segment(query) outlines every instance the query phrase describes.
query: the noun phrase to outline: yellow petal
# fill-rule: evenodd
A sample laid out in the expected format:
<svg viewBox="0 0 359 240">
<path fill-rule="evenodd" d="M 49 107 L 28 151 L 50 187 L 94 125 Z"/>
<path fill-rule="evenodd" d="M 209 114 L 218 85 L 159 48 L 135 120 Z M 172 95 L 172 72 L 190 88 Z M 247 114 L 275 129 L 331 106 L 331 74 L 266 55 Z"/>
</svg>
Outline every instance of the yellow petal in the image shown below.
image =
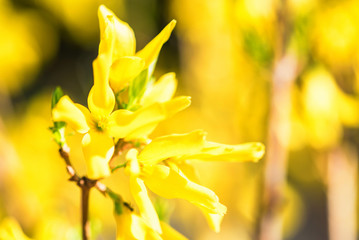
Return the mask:
<svg viewBox="0 0 359 240">
<path fill-rule="evenodd" d="M 177 97 L 169 101 L 165 102 L 162 103 L 166 111 L 167 118 L 171 117 L 172 116 L 178 112 L 183 110 L 189 106 L 190 106 L 191 102 L 191 97 L 187 96 L 179 96 L 181 97 Z"/>
<path fill-rule="evenodd" d="M 129 150 L 126 155 L 126 161 L 128 162 L 125 169 L 127 173 L 128 174 L 132 176 L 133 176 L 137 177 L 140 173 L 140 168 L 137 157 L 138 153 L 137 149 L 133 148 Z"/>
<path fill-rule="evenodd" d="M 162 229 L 163 233 L 160 235 L 164 238 L 162 239 L 179 240 L 187 240 L 187 238 L 180 233 L 174 229 L 168 224 L 162 221 L 160 222 Z"/>
<path fill-rule="evenodd" d="M 65 122 L 72 128 L 76 131 L 80 133 L 85 133 L 89 130 L 89 126 L 88 126 L 85 115 L 82 112 L 73 102 L 66 94 L 65 96 L 61 97 L 61 98 L 52 111 L 52 117 L 54 121 L 63 121 Z"/>
<path fill-rule="evenodd" d="M 226 207 L 219 203 L 219 199 L 215 193 L 209 189 L 193 182 L 189 180 L 182 174 L 169 168 L 169 167 L 162 165 L 156 165 L 148 169 L 144 169 L 142 178 L 149 189 L 155 193 L 163 197 L 171 199 L 174 198 L 179 198 L 187 200 L 192 203 L 205 209 L 208 213 L 219 214 L 224 215 L 226 211 Z"/>
<path fill-rule="evenodd" d="M 159 233 L 163 233 L 161 228 L 159 219 L 155 209 L 148 195 L 148 193 L 145 185 L 144 184 L 143 180 L 134 176 L 130 176 L 130 185 L 131 193 L 139 209 L 140 215 L 151 228 L 155 230 Z"/>
<path fill-rule="evenodd" d="M 113 17 L 109 17 L 109 13 L 104 5 L 100 6 L 98 12 L 100 31 L 100 41 L 98 54 L 107 54 L 112 57 L 114 46 L 115 38 L 114 33 L 115 35 L 114 25 L 115 27 L 114 19 Z"/>
<path fill-rule="evenodd" d="M 115 97 L 113 92 L 109 85 L 109 69 L 110 65 L 108 65 L 108 60 L 106 55 L 100 55 L 93 61 L 94 81 L 94 85 L 90 91 L 88 98 L 88 106 L 92 114 L 96 116 L 108 116 L 112 111 L 115 105 Z"/>
<path fill-rule="evenodd" d="M 150 165 L 155 164 L 159 162 L 168 158 L 186 155 L 199 152 L 204 144 L 204 140 L 206 133 L 200 130 L 198 130 L 193 132 L 185 134 L 174 134 L 157 138 L 155 139 L 140 152 L 138 158 L 141 163 Z"/>
<path fill-rule="evenodd" d="M 114 39 L 107 39 L 114 42 L 113 53 L 112 58 L 114 59 L 125 56 L 133 56 L 135 53 L 136 44 L 135 37 L 134 33 L 131 27 L 126 23 L 117 18 L 114 13 L 103 5 L 99 6 L 98 14 L 100 26 L 101 40 L 106 38 L 102 36 L 105 34 L 105 29 L 109 29 L 113 31 L 112 35 Z M 107 26 L 111 24 L 113 26 Z M 100 54 L 101 54 L 101 47 L 100 50 Z"/>
<path fill-rule="evenodd" d="M 162 240 L 159 234 L 149 226 L 146 223 L 143 219 L 125 207 L 123 209 L 123 213 L 119 215 L 115 214 L 116 228 L 117 233 L 116 234 L 116 240 L 140 240 L 138 239 L 145 240 Z"/>
<path fill-rule="evenodd" d="M 145 68 L 149 67 L 150 64 L 157 59 L 159 53 L 164 43 L 169 39 L 170 35 L 174 28 L 176 24 L 176 20 L 172 20 L 154 39 L 145 46 L 142 50 L 137 53 L 136 52 L 136 56 L 143 58 L 145 61 Z"/>
<path fill-rule="evenodd" d="M 98 179 L 103 178 L 110 175 L 110 171 L 108 163 L 112 156 L 114 151 L 114 146 L 113 139 L 105 134 L 100 132 L 91 131 L 85 135 L 82 140 L 82 145 L 84 156 L 86 161 L 87 171 L 88 177 L 92 179 Z"/>
<path fill-rule="evenodd" d="M 198 206 L 204 215 L 208 223 L 210 228 L 217 233 L 220 232 L 220 226 L 224 216 L 223 214 L 215 214 L 207 212 L 208 211 L 204 208 L 200 206 Z"/>
<path fill-rule="evenodd" d="M 133 79 L 143 70 L 144 66 L 145 63 L 143 59 L 138 57 L 132 56 L 128 56 L 126 57 L 122 57 L 117 59 L 112 63 L 110 75 L 110 84 L 114 92 L 118 92 L 128 85 L 129 81 Z"/>
<path fill-rule="evenodd" d="M 152 128 L 156 127 L 159 122 L 165 119 L 166 114 L 162 106 L 158 104 L 154 104 L 146 108 L 143 108 L 135 112 L 123 109 L 118 110 L 113 112 L 110 117 L 109 122 L 109 134 L 114 137 L 119 138 L 124 138 L 137 131 L 145 126 L 151 126 Z M 148 132 L 143 132 L 144 135 L 148 134 Z M 138 136 L 142 134 L 137 133 Z"/>
<path fill-rule="evenodd" d="M 258 142 L 248 143 L 236 145 L 230 145 L 222 144 L 211 142 L 206 142 L 204 146 L 201 151 L 196 154 L 191 155 L 191 154 L 181 157 L 184 159 L 194 159 L 210 161 L 241 161 L 239 162 L 246 161 L 253 161 L 255 162 L 264 156 L 265 149 L 264 145 Z"/>
<path fill-rule="evenodd" d="M 140 104 L 143 106 L 147 106 L 152 104 L 156 102 L 165 102 L 170 100 L 174 96 L 177 86 L 177 82 L 176 78 L 175 73 L 167 73 L 162 76 L 154 85 L 147 89 L 142 98 Z"/>
</svg>

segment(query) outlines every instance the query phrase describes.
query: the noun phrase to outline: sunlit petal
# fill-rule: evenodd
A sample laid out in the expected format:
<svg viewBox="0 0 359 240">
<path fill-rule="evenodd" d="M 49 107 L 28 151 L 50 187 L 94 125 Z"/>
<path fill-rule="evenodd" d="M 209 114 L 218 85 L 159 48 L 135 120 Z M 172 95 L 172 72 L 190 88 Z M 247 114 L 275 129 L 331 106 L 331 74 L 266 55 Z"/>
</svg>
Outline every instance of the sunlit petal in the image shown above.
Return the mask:
<svg viewBox="0 0 359 240">
<path fill-rule="evenodd" d="M 170 117 L 179 112 L 185 109 L 190 106 L 191 102 L 191 97 L 187 96 L 179 96 L 181 97 L 177 97 L 169 101 L 165 102 L 162 103 L 162 104 L 166 110 L 166 113 L 167 117 Z"/>
<path fill-rule="evenodd" d="M 184 159 L 196 159 L 210 161 L 235 161 L 239 162 L 244 161 L 253 161 L 255 162 L 262 158 L 265 152 L 265 149 L 264 145 L 258 142 L 249 143 L 234 145 L 230 145 L 222 144 L 211 142 L 206 142 L 200 152 L 193 155 L 189 154 L 182 157 Z"/>
<path fill-rule="evenodd" d="M 89 129 L 89 127 L 87 123 L 85 115 L 82 112 L 72 100 L 66 95 L 62 97 L 61 98 L 52 111 L 52 117 L 54 121 L 63 121 L 65 122 L 72 128 L 76 131 L 80 133 L 86 133 Z"/>
<path fill-rule="evenodd" d="M 109 115 L 112 111 L 115 105 L 115 97 L 113 92 L 109 85 L 109 69 L 110 65 L 106 55 L 100 55 L 93 61 L 94 81 L 94 85 L 91 90 L 88 96 L 88 106 L 90 110 L 94 115 L 101 116 L 105 116 Z"/>
<path fill-rule="evenodd" d="M 193 132 L 185 134 L 174 134 L 157 138 L 155 139 L 140 152 L 138 158 L 141 163 L 150 165 L 155 164 L 159 162 L 168 158 L 192 154 L 199 152 L 204 144 L 204 140 L 206 133 L 200 130 L 198 130 Z"/>
<path fill-rule="evenodd" d="M 219 214 L 223 215 L 226 211 L 226 207 L 219 203 L 219 199 L 215 193 L 209 189 L 193 182 L 187 179 L 184 175 L 177 172 L 166 166 L 162 165 L 156 165 L 148 169 L 144 170 L 142 178 L 149 189 L 155 193 L 163 197 L 171 199 L 174 198 L 179 198 L 187 200 L 192 203 L 202 207 L 204 209 L 209 213 L 215 214 Z"/>
<path fill-rule="evenodd" d="M 162 234 L 163 239 L 178 240 L 187 240 L 187 238 L 173 228 L 168 224 L 162 221 L 160 222 L 162 229 L 163 233 Z"/>
<path fill-rule="evenodd" d="M 103 178 L 110 175 L 110 171 L 108 163 L 111 158 L 114 151 L 114 146 L 113 139 L 101 132 L 91 131 L 85 135 L 82 140 L 82 144 L 84 156 L 86 161 L 87 171 L 88 177 L 92 179 L 96 179 Z"/>
<path fill-rule="evenodd" d="M 162 233 L 162 231 L 157 213 L 148 195 L 147 189 L 143 182 L 144 181 L 139 178 L 132 176 L 130 178 L 130 185 L 131 193 L 134 198 L 139 210 L 141 216 L 151 228 L 155 230 L 160 233 Z"/>
<path fill-rule="evenodd" d="M 207 211 L 208 210 L 202 207 L 197 205 L 200 209 L 204 215 L 211 229 L 217 233 L 220 232 L 220 226 L 224 216 L 224 214 L 222 214 L 214 213 L 216 214 L 210 213 Z"/>
<path fill-rule="evenodd" d="M 162 240 L 159 234 L 149 226 L 146 223 L 143 219 L 128 209 L 124 207 L 123 209 L 123 213 L 119 215 L 115 213 L 116 229 L 116 240 L 135 240 L 139 239 L 148 240 Z"/>
<path fill-rule="evenodd" d="M 135 112 L 123 109 L 118 110 L 113 112 L 110 117 L 109 122 L 109 134 L 114 137 L 119 138 L 124 138 L 136 131 L 144 127 L 149 125 L 155 127 L 160 121 L 165 120 L 166 114 L 162 106 L 158 104 L 154 104 L 146 108 L 143 108 Z M 147 132 L 143 133 L 147 135 Z"/>
<path fill-rule="evenodd" d="M 114 45 L 112 58 L 114 59 L 125 56 L 133 56 L 135 53 L 136 44 L 135 37 L 134 33 L 131 27 L 126 23 L 117 18 L 114 13 L 103 5 L 100 5 L 98 12 L 100 25 L 101 35 L 101 39 L 103 39 L 102 36 L 108 24 L 113 24 L 110 29 L 112 29 L 114 38 Z"/>
<path fill-rule="evenodd" d="M 163 75 L 154 85 L 147 89 L 142 98 L 140 104 L 143 106 L 147 106 L 152 104 L 156 102 L 165 102 L 170 100 L 174 96 L 177 86 L 177 82 L 176 78 L 175 73 L 168 73 L 164 75 Z"/>
<path fill-rule="evenodd" d="M 132 56 L 126 56 L 128 57 L 123 57 L 116 59 L 113 63 L 111 67 L 110 78 L 110 84 L 114 92 L 118 92 L 128 85 L 129 81 L 131 80 L 139 74 L 143 69 L 145 63 L 143 59 L 138 57 Z"/>
<path fill-rule="evenodd" d="M 150 64 L 157 59 L 159 53 L 163 45 L 169 38 L 176 24 L 176 20 L 172 20 L 154 39 L 145 46 L 142 50 L 137 53 L 136 52 L 136 56 L 143 58 L 145 61 L 145 68 L 149 67 Z"/>
</svg>

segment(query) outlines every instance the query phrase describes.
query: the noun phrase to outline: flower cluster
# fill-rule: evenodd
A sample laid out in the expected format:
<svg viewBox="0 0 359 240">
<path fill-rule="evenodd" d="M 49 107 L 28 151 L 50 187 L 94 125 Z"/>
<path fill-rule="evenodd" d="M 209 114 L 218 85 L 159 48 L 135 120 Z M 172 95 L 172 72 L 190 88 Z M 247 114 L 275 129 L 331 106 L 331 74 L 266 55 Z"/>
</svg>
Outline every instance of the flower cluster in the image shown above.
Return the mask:
<svg viewBox="0 0 359 240">
<path fill-rule="evenodd" d="M 58 94 L 53 103 L 52 116 L 55 123 L 53 131 L 58 136 L 54 138 L 62 147 L 66 148 L 66 140 L 62 132 L 65 125 L 83 135 L 82 142 L 83 153 L 86 161 L 87 175 L 90 179 L 99 180 L 110 176 L 114 170 L 123 167 L 130 180 L 130 190 L 138 210 L 138 214 L 118 195 L 109 190 L 109 194 L 115 203 L 115 218 L 117 222 L 117 239 L 186 239 L 182 235 L 160 220 L 149 197 L 147 189 L 165 198 L 179 198 L 187 200 L 199 208 L 206 217 L 211 228 L 215 231 L 219 231 L 221 219 L 226 212 L 226 207 L 220 203 L 216 194 L 211 190 L 198 184 L 191 165 L 191 160 L 215 161 L 256 161 L 264 155 L 264 146 L 260 143 L 249 143 L 238 145 L 227 145 L 206 141 L 206 132 L 199 130 L 184 134 L 173 134 L 152 139 L 148 137 L 159 123 L 191 105 L 189 96 L 174 97 L 177 85 L 177 81 L 174 73 L 165 74 L 156 81 L 152 76 L 160 50 L 169 37 L 176 24 L 174 19 L 151 41 L 141 50 L 136 52 L 135 36 L 129 25 L 116 17 L 109 9 L 102 5 L 99 7 L 100 39 L 98 55 L 93 64 L 94 82 L 87 99 L 88 108 L 74 102 L 66 95 L 62 96 Z M 120 150 L 125 154 L 124 163 L 113 167 L 112 160 Z"/>
</svg>

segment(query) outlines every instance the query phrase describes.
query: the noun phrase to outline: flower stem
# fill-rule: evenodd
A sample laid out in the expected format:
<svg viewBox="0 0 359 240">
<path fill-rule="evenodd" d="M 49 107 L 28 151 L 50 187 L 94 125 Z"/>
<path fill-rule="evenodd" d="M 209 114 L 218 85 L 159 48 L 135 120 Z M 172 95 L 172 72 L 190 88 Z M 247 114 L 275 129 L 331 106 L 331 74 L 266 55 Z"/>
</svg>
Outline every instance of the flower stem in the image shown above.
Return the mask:
<svg viewBox="0 0 359 240">
<path fill-rule="evenodd" d="M 85 180 L 89 180 L 87 178 L 83 178 L 79 183 L 79 184 L 81 188 L 81 195 L 82 215 L 82 238 L 83 240 L 87 240 L 90 239 L 90 235 L 91 233 L 90 228 L 90 224 L 88 220 L 88 216 L 89 194 L 92 187 L 88 184 L 86 184 L 87 181 Z M 83 180 L 83 184 L 81 184 L 82 182 Z"/>
</svg>

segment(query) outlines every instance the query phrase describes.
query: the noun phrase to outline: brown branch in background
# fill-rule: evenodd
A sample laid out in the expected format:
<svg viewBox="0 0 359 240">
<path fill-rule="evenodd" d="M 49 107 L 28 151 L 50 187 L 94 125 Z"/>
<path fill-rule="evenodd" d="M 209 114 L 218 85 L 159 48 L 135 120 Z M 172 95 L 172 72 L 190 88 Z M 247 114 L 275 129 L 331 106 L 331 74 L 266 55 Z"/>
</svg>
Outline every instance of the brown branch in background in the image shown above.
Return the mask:
<svg viewBox="0 0 359 240">
<path fill-rule="evenodd" d="M 356 151 L 347 148 L 337 147 L 329 152 L 328 161 L 328 170 L 327 174 L 328 186 L 328 204 L 329 226 L 329 240 L 356 240 L 356 213 L 359 211 L 356 209 L 357 189 L 358 180 L 357 171 L 357 160 Z"/>
<path fill-rule="evenodd" d="M 272 88 L 269 113 L 269 128 L 266 159 L 264 173 L 264 196 L 258 236 L 259 240 L 278 240 L 282 239 L 282 226 L 281 211 L 283 207 L 284 199 L 283 192 L 286 181 L 286 175 L 287 151 L 290 133 L 291 92 L 292 86 L 297 76 L 297 60 L 296 56 L 287 51 L 287 43 L 290 33 L 290 26 L 287 12 L 286 1 L 282 0 L 277 12 L 278 26 L 279 33 L 275 50 L 275 56 L 272 80 Z"/>
</svg>

